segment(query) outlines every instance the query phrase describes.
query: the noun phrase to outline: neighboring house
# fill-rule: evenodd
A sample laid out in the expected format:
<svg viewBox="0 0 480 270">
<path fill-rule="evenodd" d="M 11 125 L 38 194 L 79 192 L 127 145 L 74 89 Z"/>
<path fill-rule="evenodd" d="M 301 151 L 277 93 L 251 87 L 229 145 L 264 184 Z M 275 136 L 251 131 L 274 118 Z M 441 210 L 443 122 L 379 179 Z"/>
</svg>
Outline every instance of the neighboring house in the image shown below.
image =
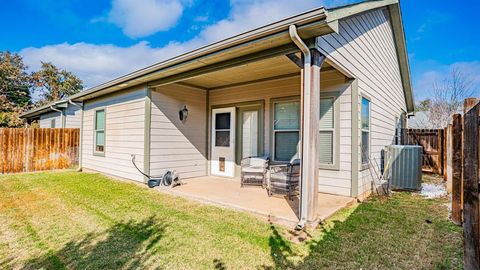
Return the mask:
<svg viewBox="0 0 480 270">
<path fill-rule="evenodd" d="M 268 155 L 273 163 L 287 162 L 298 151 L 302 160 L 301 219 L 313 221 L 318 191 L 328 193 L 361 198 L 369 194 L 372 188 L 372 177 L 368 168 L 370 158 L 379 161 L 382 149 L 396 141 L 397 129 L 403 125 L 405 116 L 414 111 L 414 107 L 400 7 L 397 0 L 366 1 L 366 2 L 330 9 L 322 7 L 253 30 L 150 66 L 72 96 L 65 103 L 69 109 L 72 102 L 83 105 L 81 152 L 81 168 L 141 182 L 145 179 L 132 167 L 131 154 L 136 155 L 139 166 L 149 174 L 157 175 L 168 169 L 175 169 L 184 179 L 210 175 L 226 177 L 238 177 L 239 163 L 243 157 Z M 30 118 L 34 116 L 46 119 L 53 113 L 47 110 L 27 112 L 23 117 Z M 180 113 L 189 115 L 180 121 Z"/>
<path fill-rule="evenodd" d="M 24 117 L 28 116 L 29 122 L 38 121 L 40 128 L 80 128 L 82 121 L 82 103 L 75 103 L 70 100 L 62 100 L 43 106 L 31 111 L 24 115 Z"/>
</svg>

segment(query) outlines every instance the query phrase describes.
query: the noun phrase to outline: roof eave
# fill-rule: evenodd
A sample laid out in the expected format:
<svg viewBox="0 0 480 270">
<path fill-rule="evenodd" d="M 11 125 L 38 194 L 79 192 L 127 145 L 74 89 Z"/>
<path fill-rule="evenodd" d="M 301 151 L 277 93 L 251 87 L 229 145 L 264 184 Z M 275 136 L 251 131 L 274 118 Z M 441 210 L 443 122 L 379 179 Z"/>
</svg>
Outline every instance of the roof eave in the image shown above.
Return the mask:
<svg viewBox="0 0 480 270">
<path fill-rule="evenodd" d="M 58 101 L 52 102 L 48 104 L 35 109 L 31 110 L 20 115 L 20 118 L 33 118 L 47 112 L 54 111 L 50 108 L 53 106 L 54 107 L 63 108 L 67 107 L 63 104 L 66 104 L 68 107 L 68 100 L 62 100 Z"/>
<path fill-rule="evenodd" d="M 408 113 L 414 112 L 414 100 L 407 51 L 406 46 L 406 42 L 400 7 L 399 0 L 372 0 L 344 6 L 326 10 L 327 18 L 327 23 L 331 24 L 335 24 L 338 20 L 365 12 L 375 9 L 387 7 L 391 18 L 392 28 L 398 59 L 406 103 Z"/>
<path fill-rule="evenodd" d="M 228 55 L 230 51 L 243 47 L 247 49 L 255 47 L 256 44 L 263 42 L 268 45 L 269 40 L 276 39 L 287 38 L 289 43 L 291 43 L 288 34 L 288 29 L 289 25 L 294 24 L 299 28 L 299 32 L 302 38 L 310 38 L 322 31 L 325 33 L 331 33 L 335 31 L 325 22 L 325 9 L 321 7 L 253 30 L 244 33 L 209 45 L 187 53 L 134 72 L 100 85 L 74 95 L 69 98 L 73 100 L 83 101 L 93 93 L 113 88 L 116 91 L 145 83 L 152 77 L 168 70 L 181 69 L 178 73 L 184 72 L 188 69 L 187 65 L 194 63 L 202 63 L 202 67 L 213 63 L 211 59 L 220 59 L 224 56 Z M 192 67 L 193 70 L 198 67 Z M 283 44 L 286 44 L 286 39 Z M 251 50 L 247 53 L 252 53 Z"/>
<path fill-rule="evenodd" d="M 269 42 L 269 39 L 274 37 L 278 38 L 282 35 L 288 38 L 288 29 L 289 25 L 294 24 L 298 26 L 300 34 L 303 38 L 308 38 L 320 30 L 319 25 L 324 26 L 320 29 L 329 33 L 334 31 L 325 21 L 326 16 L 324 7 L 320 7 L 285 19 L 235 36 L 200 48 L 128 74 L 68 97 L 68 100 L 75 101 L 83 101 L 94 96 L 99 96 L 111 92 L 126 89 L 136 85 L 146 84 L 153 77 L 167 70 L 182 69 L 178 73 L 184 72 L 193 63 L 202 63 L 203 67 L 209 65 L 212 61 L 207 58 L 214 56 L 217 59 L 221 59 L 222 55 L 226 55 L 234 49 L 248 46 L 253 47 L 260 42 Z M 54 102 L 33 110 L 32 110 L 21 115 L 22 118 L 31 118 L 52 110 L 49 107 L 58 103 Z"/>
<path fill-rule="evenodd" d="M 407 108 L 407 113 L 414 112 L 414 98 L 410 72 L 408 55 L 407 50 L 405 34 L 402 19 L 401 10 L 399 4 L 397 4 L 388 6 L 391 18 L 393 34 L 394 35 L 398 59 L 402 82 L 404 90 L 405 97 Z"/>
</svg>

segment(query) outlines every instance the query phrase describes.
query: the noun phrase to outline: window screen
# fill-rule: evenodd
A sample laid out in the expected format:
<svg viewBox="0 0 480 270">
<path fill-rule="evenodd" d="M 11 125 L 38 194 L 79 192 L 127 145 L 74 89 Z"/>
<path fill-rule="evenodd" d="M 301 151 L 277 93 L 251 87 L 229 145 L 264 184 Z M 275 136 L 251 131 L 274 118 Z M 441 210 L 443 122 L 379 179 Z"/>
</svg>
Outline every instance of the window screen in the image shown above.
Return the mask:
<svg viewBox="0 0 480 270">
<path fill-rule="evenodd" d="M 299 139 L 299 132 L 293 131 L 289 131 L 287 132 L 277 132 L 275 136 L 275 159 L 278 161 L 289 161 L 297 152 L 297 146 Z"/>
<path fill-rule="evenodd" d="M 103 153 L 105 150 L 105 110 L 99 110 L 95 112 L 95 152 L 99 152 Z"/>
<path fill-rule="evenodd" d="M 369 158 L 370 152 L 370 102 L 367 98 L 362 98 L 361 111 L 361 150 L 362 156 L 361 154 L 362 165 L 368 165 Z"/>
<path fill-rule="evenodd" d="M 274 160 L 279 161 L 290 161 L 292 157 L 296 155 L 298 150 L 297 147 L 299 140 L 300 114 L 300 101 L 286 101 L 284 102 L 278 102 L 274 104 L 274 144 Z"/>
<path fill-rule="evenodd" d="M 320 131 L 319 136 L 319 164 L 334 164 L 334 135 L 335 131 L 334 110 L 334 100 L 333 96 L 328 98 L 320 98 L 320 120 L 319 127 Z"/>
</svg>

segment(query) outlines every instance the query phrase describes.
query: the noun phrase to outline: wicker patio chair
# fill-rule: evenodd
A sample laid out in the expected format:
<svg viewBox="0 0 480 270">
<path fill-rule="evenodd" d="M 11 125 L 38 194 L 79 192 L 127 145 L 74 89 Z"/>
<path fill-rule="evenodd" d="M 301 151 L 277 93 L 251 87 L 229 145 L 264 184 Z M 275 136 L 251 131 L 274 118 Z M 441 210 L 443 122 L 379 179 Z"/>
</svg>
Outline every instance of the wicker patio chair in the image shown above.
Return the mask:
<svg viewBox="0 0 480 270">
<path fill-rule="evenodd" d="M 267 184 L 267 175 L 269 163 L 269 158 L 265 156 L 263 157 L 248 157 L 241 160 L 241 187 L 248 186 L 261 186 L 265 188 Z"/>
<path fill-rule="evenodd" d="M 294 196 L 298 195 L 299 180 L 300 172 L 300 159 L 294 157 L 288 164 L 278 165 L 270 165 L 270 174 L 268 188 L 268 192 L 269 196 L 278 195 L 287 196 L 289 200 L 292 200 Z"/>
</svg>

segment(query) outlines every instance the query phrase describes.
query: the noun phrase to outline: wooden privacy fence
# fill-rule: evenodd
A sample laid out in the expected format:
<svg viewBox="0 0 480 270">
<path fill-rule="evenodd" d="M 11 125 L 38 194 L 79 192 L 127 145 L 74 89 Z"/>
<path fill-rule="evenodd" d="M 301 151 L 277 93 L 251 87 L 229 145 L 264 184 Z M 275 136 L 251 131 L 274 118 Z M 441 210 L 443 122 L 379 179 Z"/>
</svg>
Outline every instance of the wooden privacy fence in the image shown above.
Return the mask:
<svg viewBox="0 0 480 270">
<path fill-rule="evenodd" d="M 79 147 L 80 130 L 70 128 L 60 129 L 38 128 L 15 128 L 13 129 L 0 129 L 0 174 L 49 170 L 71 168 L 78 165 Z"/>
<path fill-rule="evenodd" d="M 402 129 L 402 145 L 418 145 L 422 146 L 423 150 L 422 166 L 422 170 L 426 172 L 430 172 L 439 174 L 443 174 L 444 162 L 444 129 Z"/>
<path fill-rule="evenodd" d="M 445 167 L 446 173 L 443 175 L 447 182 L 447 187 L 452 196 L 452 221 L 459 225 L 463 224 L 464 234 L 464 265 L 465 269 L 480 269 L 480 203 L 479 199 L 480 171 L 480 105 L 477 99 L 466 99 L 464 105 L 464 115 L 457 114 L 453 115 L 451 124 L 445 130 Z"/>
</svg>

